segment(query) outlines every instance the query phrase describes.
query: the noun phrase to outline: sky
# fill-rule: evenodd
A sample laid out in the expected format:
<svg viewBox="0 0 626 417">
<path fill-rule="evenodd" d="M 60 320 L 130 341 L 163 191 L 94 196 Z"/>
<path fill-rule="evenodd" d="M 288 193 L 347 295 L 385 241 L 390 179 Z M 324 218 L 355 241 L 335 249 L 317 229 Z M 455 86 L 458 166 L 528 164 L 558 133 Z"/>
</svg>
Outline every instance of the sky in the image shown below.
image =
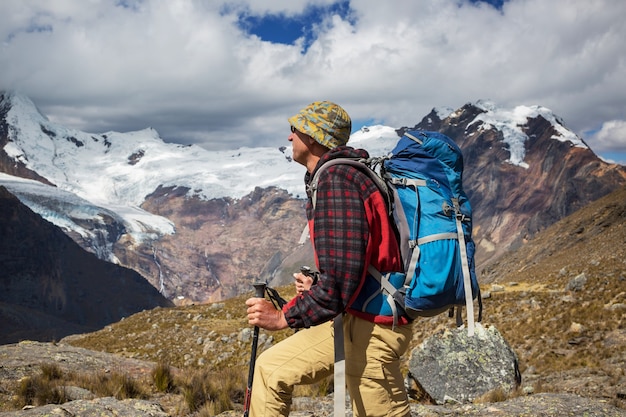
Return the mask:
<svg viewBox="0 0 626 417">
<path fill-rule="evenodd" d="M 210 151 L 244 147 L 288 145 L 289 126 L 287 118 L 312 101 L 331 100 L 343 106 L 353 118 L 353 131 L 364 125 L 415 126 L 433 107 L 458 107 L 480 100 L 490 100 L 503 108 L 538 105 L 547 107 L 604 159 L 626 163 L 626 2 L 611 0 L 389 0 L 334 1 L 330 0 L 196 0 L 4 0 L 0 2 L 0 90 L 14 90 L 29 96 L 50 120 L 91 133 L 126 132 L 152 127 L 168 142 L 197 144 Z"/>
</svg>

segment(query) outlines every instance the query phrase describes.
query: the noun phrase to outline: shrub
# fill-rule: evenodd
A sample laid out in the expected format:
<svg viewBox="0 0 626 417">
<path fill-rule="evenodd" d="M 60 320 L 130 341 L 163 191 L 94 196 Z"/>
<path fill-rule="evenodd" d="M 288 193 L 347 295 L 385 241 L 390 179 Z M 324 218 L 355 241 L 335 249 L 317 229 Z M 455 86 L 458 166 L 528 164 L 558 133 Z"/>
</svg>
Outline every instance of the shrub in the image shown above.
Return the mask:
<svg viewBox="0 0 626 417">
<path fill-rule="evenodd" d="M 57 381 L 50 381 L 47 376 L 39 375 L 31 377 L 26 377 L 21 379 L 15 393 L 14 401 L 13 402 L 15 407 L 22 408 L 27 405 L 35 405 L 37 406 L 49 404 L 61 404 L 67 401 L 67 396 L 64 387 L 58 385 Z"/>
<path fill-rule="evenodd" d="M 225 370 L 216 375 L 212 375 L 206 370 L 198 370 L 189 375 L 186 380 L 180 383 L 182 396 L 185 403 L 190 412 L 210 413 L 207 415 L 215 415 L 228 410 L 232 410 L 232 398 L 241 394 L 241 378 L 238 373 L 229 370 Z"/>
<path fill-rule="evenodd" d="M 129 374 L 113 373 L 109 381 L 111 386 L 111 390 L 116 399 L 121 400 L 121 399 L 138 398 L 147 398 L 140 384 L 128 375 Z"/>
<path fill-rule="evenodd" d="M 48 363 L 40 365 L 41 371 L 41 377 L 49 381 L 60 380 L 63 376 L 63 372 L 57 364 L 51 363 Z"/>
<path fill-rule="evenodd" d="M 174 387 L 174 382 L 170 366 L 160 361 L 153 370 L 152 373 L 152 378 L 155 386 L 158 391 L 163 392 L 171 392 Z"/>
<path fill-rule="evenodd" d="M 132 379 L 129 375 L 116 372 L 109 373 L 101 372 L 94 374 L 82 375 L 79 384 L 92 392 L 97 396 L 105 397 L 112 396 L 118 399 L 141 398 L 146 398 L 147 396 L 144 389 L 139 382 Z"/>
</svg>

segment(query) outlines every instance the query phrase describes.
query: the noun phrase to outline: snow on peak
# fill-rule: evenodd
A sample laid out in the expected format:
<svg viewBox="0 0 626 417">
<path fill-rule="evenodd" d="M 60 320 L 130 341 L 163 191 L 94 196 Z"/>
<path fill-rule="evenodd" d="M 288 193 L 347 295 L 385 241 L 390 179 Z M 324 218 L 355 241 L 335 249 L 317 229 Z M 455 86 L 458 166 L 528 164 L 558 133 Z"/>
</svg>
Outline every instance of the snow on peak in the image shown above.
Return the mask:
<svg viewBox="0 0 626 417">
<path fill-rule="evenodd" d="M 492 101 L 486 100 L 480 100 L 475 103 L 475 106 L 485 111 L 478 115 L 469 125 L 477 122 L 481 123 L 480 129 L 484 130 L 495 129 L 503 133 L 503 141 L 506 145 L 510 153 L 510 157 L 507 162 L 521 167 L 528 168 L 528 164 L 524 162 L 525 152 L 525 142 L 530 139 L 523 131 L 522 127 L 527 124 L 528 119 L 535 118 L 541 116 L 551 123 L 557 134 L 553 135 L 552 139 L 571 142 L 573 146 L 587 148 L 587 145 L 577 136 L 572 132 L 564 127 L 559 119 L 555 116 L 551 110 L 541 106 L 525 106 L 521 105 L 511 109 L 498 108 Z"/>
<path fill-rule="evenodd" d="M 351 134 L 348 145 L 357 148 L 362 148 L 367 150 L 371 156 L 378 156 L 388 154 L 394 147 L 399 138 L 399 137 L 395 129 L 391 127 L 382 125 L 375 125 L 373 126 L 364 126 L 359 130 Z"/>
<path fill-rule="evenodd" d="M 290 162 L 289 158 L 276 148 L 262 148 L 212 152 L 195 145 L 184 145 L 165 143 L 154 129 L 150 128 L 128 133 L 110 132 L 96 134 L 81 132 L 49 121 L 34 111 L 34 107 L 18 105 L 14 97 L 6 119 L 9 125 L 9 141 L 4 149 L 6 153 L 60 188 L 73 193 L 91 202 L 139 206 L 147 196 L 160 186 L 177 186 L 188 187 L 199 197 L 208 199 L 226 197 L 239 198 L 253 190 L 255 186 L 282 186 L 292 193 L 302 192 L 304 168 L 298 164 Z"/>
<path fill-rule="evenodd" d="M 19 114 L 32 116 L 35 119 L 48 121 L 47 117 L 42 113 L 31 99 L 27 96 L 19 93 L 13 90 L 9 90 L 7 91 L 0 91 L 0 105 L 9 105 L 16 110 Z"/>
<path fill-rule="evenodd" d="M 436 107 L 433 109 L 441 121 L 445 119 L 455 112 L 455 109 L 446 106 L 442 106 L 440 107 Z"/>
</svg>

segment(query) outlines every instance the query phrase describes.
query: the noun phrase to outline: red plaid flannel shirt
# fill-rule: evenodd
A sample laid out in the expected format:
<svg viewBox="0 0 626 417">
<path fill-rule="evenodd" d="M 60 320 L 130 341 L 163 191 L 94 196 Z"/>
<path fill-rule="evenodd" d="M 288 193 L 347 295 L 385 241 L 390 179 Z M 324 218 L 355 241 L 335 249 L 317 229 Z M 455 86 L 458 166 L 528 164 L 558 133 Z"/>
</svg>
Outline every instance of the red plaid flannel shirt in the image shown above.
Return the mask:
<svg viewBox="0 0 626 417">
<path fill-rule="evenodd" d="M 315 251 L 320 277 L 317 284 L 308 291 L 295 297 L 282 308 L 290 328 L 310 327 L 329 320 L 346 311 L 377 323 L 392 324 L 392 317 L 377 316 L 350 310 L 349 306 L 358 294 L 367 273 L 367 267 L 370 263 L 379 270 L 390 271 L 401 270 L 401 261 L 397 242 L 386 213 L 385 201 L 377 187 L 367 175 L 350 165 L 339 164 L 326 169 L 319 178 L 316 207 L 313 211 L 310 197 L 307 206 L 307 217 L 309 221 L 311 238 Z M 336 157 L 354 157 L 365 158 L 369 156 L 365 150 L 342 146 L 327 152 L 321 159 L 313 173 L 307 173 L 305 180 L 307 186 L 315 171 L 325 162 Z"/>
</svg>

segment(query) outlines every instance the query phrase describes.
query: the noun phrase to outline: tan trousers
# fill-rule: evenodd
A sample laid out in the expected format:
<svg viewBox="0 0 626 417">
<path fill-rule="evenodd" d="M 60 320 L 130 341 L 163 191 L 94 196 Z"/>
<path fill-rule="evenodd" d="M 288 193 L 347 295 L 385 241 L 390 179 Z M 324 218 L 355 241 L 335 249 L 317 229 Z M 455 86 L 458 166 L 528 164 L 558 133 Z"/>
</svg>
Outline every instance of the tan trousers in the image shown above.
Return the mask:
<svg viewBox="0 0 626 417">
<path fill-rule="evenodd" d="M 344 330 L 346 365 L 346 381 L 352 402 L 354 417 L 368 417 L 381 416 L 407 417 L 411 414 L 400 368 L 400 356 L 405 353 L 412 337 L 412 325 L 398 326 L 393 330 L 389 327 L 375 324 L 348 314 L 344 318 Z M 294 385 L 315 383 L 333 374 L 334 350 L 332 321 L 320 325 L 299 331 L 261 354 L 256 362 L 250 407 L 250 417 L 288 416 L 290 411 Z"/>
</svg>

